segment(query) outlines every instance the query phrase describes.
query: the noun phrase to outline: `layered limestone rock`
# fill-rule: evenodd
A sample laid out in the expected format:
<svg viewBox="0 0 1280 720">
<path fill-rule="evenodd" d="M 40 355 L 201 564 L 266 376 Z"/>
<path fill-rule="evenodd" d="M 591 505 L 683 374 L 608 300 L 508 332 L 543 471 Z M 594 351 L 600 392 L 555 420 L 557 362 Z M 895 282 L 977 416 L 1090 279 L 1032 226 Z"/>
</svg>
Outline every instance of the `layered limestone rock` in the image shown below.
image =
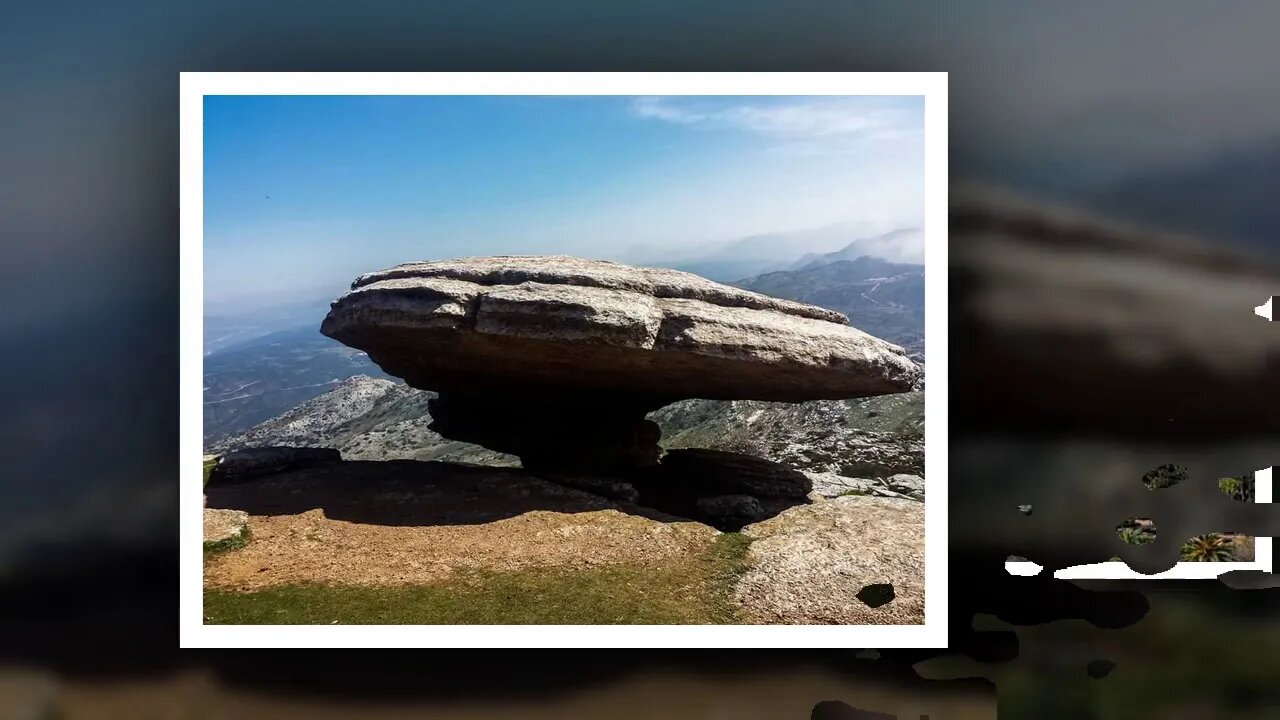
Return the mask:
<svg viewBox="0 0 1280 720">
<path fill-rule="evenodd" d="M 879 395 L 910 390 L 922 373 L 900 348 L 851 327 L 840 313 L 725 286 L 687 273 L 560 256 L 475 258 L 404 265 L 359 277 L 348 293 L 335 301 L 320 331 L 365 353 L 388 373 L 404 378 L 411 386 L 439 392 L 431 404 L 432 429 L 444 436 L 520 456 L 526 467 L 541 471 L 600 471 L 653 465 L 659 456 L 657 427 L 643 416 L 659 407 L 684 398 L 751 399 L 794 402 Z"/>
</svg>

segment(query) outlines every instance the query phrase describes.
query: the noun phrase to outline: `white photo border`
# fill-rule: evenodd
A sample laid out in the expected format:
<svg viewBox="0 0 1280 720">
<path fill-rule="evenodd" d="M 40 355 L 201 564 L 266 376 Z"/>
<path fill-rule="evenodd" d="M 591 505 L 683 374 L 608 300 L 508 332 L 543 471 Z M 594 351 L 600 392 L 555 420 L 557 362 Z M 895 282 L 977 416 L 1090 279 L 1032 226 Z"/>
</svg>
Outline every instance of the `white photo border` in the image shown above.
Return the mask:
<svg viewBox="0 0 1280 720">
<path fill-rule="evenodd" d="M 948 200 L 948 85 L 946 72 L 862 73 L 187 73 L 180 75 L 180 318 L 180 646 L 184 648 L 401 648 L 941 648 L 947 646 L 948 561 L 947 556 L 948 408 L 947 286 Z M 929 498 L 925 505 L 925 623 L 921 625 L 831 626 L 779 625 L 628 625 L 575 626 L 493 625 L 205 625 L 203 619 L 202 510 L 201 494 L 203 329 L 203 103 L 205 95 L 395 95 L 830 96 L 923 96 L 925 137 L 926 335 L 929 344 L 925 463 Z"/>
</svg>

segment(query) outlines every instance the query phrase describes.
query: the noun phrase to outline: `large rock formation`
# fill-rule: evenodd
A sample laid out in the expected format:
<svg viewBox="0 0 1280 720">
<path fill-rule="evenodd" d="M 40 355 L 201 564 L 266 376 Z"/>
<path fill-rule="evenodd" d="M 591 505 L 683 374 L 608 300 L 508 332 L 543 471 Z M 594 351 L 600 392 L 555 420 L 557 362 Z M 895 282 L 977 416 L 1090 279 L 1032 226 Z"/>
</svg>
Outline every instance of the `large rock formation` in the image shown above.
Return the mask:
<svg viewBox="0 0 1280 720">
<path fill-rule="evenodd" d="M 851 327 L 840 313 L 725 286 L 687 273 L 556 256 L 471 258 L 452 261 L 408 264 L 359 277 L 348 293 L 335 301 L 320 331 L 362 351 L 385 370 L 416 387 L 440 393 L 431 403 L 432 429 L 444 436 L 519 456 L 526 467 L 546 471 L 609 471 L 655 464 L 660 454 L 658 427 L 643 417 L 659 407 L 684 398 L 750 399 L 794 402 L 878 395 L 910 390 L 922 373 L 900 348 Z"/>
</svg>

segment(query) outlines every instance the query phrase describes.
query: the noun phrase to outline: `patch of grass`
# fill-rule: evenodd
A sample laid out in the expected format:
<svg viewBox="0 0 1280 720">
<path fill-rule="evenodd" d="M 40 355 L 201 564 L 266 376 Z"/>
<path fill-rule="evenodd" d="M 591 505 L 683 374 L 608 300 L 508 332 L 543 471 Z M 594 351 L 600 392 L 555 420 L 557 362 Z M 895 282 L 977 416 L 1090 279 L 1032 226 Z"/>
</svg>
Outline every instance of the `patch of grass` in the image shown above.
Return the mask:
<svg viewBox="0 0 1280 720">
<path fill-rule="evenodd" d="M 839 493 L 836 497 L 853 496 L 869 496 L 873 493 L 857 488 L 850 488 Z"/>
<path fill-rule="evenodd" d="M 203 485 L 207 485 L 213 468 L 218 464 L 219 456 L 213 455 L 205 455 L 203 461 Z"/>
<path fill-rule="evenodd" d="M 248 525 L 245 525 L 239 533 L 230 537 L 215 541 L 205 542 L 203 546 L 204 554 L 207 555 L 219 553 L 237 549 L 244 547 L 248 543 L 251 534 Z"/>
<path fill-rule="evenodd" d="M 715 539 L 705 554 L 685 560 L 646 566 L 612 566 L 583 570 L 547 569 L 466 573 L 444 583 L 412 586 L 348 587 L 313 585 L 289 585 L 253 592 L 210 590 L 204 592 L 204 615 L 206 624 L 397 624 L 724 624 L 740 622 L 731 600 L 733 586 L 745 567 L 745 556 L 751 539 L 738 533 L 724 533 Z"/>
</svg>

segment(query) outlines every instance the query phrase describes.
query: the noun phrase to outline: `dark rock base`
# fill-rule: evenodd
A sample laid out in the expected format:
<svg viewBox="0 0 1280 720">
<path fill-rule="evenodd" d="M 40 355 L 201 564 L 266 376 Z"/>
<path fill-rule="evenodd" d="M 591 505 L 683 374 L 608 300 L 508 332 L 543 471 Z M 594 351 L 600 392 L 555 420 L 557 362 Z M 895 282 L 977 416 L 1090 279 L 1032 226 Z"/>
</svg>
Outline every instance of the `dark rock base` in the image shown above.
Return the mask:
<svg viewBox="0 0 1280 720">
<path fill-rule="evenodd" d="M 428 403 L 433 421 L 429 427 L 443 437 L 474 444 L 520 457 L 523 466 L 530 472 L 549 475 L 617 473 L 655 465 L 661 455 L 659 426 L 644 417 L 653 406 L 642 402 L 621 402 L 612 397 L 601 400 L 587 395 L 557 394 L 526 394 L 497 397 L 449 392 L 443 392 Z"/>
</svg>

